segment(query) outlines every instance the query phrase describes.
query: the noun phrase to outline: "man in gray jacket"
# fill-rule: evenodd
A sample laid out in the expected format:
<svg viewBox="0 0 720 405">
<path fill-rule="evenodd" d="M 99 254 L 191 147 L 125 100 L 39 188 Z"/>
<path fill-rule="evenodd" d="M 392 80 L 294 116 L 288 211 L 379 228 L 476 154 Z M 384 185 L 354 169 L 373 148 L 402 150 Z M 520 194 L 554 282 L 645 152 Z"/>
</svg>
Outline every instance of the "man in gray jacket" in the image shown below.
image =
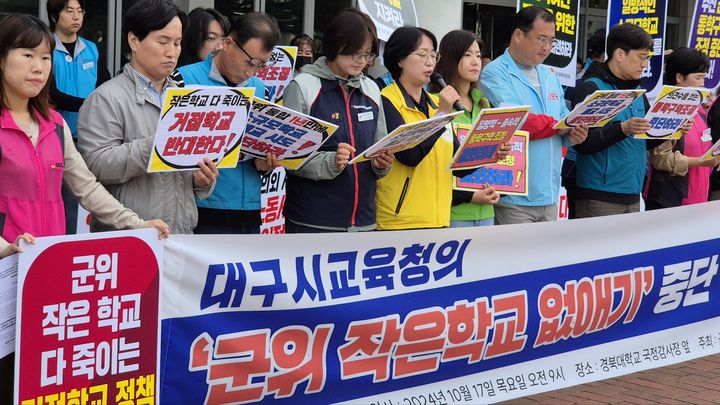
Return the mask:
<svg viewBox="0 0 720 405">
<path fill-rule="evenodd" d="M 124 25 L 132 56 L 120 75 L 101 86 L 88 97 L 81 108 L 78 123 L 78 146 L 90 169 L 102 184 L 123 204 L 145 218 L 160 218 L 169 224 L 172 233 L 191 233 L 197 224 L 197 209 L 194 195 L 206 199 L 212 191 L 218 171 L 214 163 L 207 157 L 199 163 L 199 170 L 161 173 L 146 173 L 161 108 L 162 93 L 168 87 L 177 85 L 167 77 L 175 68 L 180 51 L 180 43 L 187 24 L 187 16 L 170 0 L 143 0 L 130 8 L 125 16 Z M 95 220 L 90 226 L 93 231 L 108 230 Z"/>
</svg>

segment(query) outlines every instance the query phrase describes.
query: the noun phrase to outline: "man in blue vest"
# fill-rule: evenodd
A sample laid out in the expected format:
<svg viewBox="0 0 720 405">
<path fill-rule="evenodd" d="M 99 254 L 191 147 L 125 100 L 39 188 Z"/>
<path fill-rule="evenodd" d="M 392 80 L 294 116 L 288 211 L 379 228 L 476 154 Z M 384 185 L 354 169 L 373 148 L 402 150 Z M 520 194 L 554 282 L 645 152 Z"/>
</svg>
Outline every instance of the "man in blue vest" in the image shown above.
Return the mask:
<svg viewBox="0 0 720 405">
<path fill-rule="evenodd" d="M 99 85 L 110 79 L 108 71 L 94 43 L 77 35 L 83 25 L 85 10 L 84 0 L 48 0 L 46 6 L 51 29 L 55 37 L 55 48 L 53 54 L 53 77 L 51 81 L 50 96 L 52 102 L 68 124 L 74 140 L 77 141 L 77 126 L 78 112 L 86 97 Z M 62 192 L 66 216 L 66 233 L 71 234 L 76 233 L 78 205 L 76 197 L 63 186 Z"/>
<path fill-rule="evenodd" d="M 583 126 L 563 131 L 554 130 L 552 126 L 569 112 L 566 106 L 562 87 L 556 75 L 542 64 L 549 55 L 555 42 L 555 17 L 546 9 L 534 5 L 520 10 L 513 19 L 513 31 L 508 50 L 482 70 L 480 84 L 481 89 L 493 105 L 499 107 L 506 105 L 530 105 L 530 115 L 522 128 L 530 133 L 528 179 L 528 196 L 504 196 L 495 207 L 495 224 L 503 224 L 551 221 L 557 219 L 560 181 L 560 168 L 563 143 L 567 146 L 583 142 L 587 134 L 587 127 Z"/>
<path fill-rule="evenodd" d="M 278 26 L 274 19 L 267 14 L 251 12 L 241 15 L 233 24 L 221 50 L 208 56 L 207 60 L 180 67 L 172 77 L 188 85 L 255 87 L 255 97 L 265 98 L 265 84 L 254 75 L 261 69 L 272 64 L 270 57 L 280 35 Z M 224 233 L 245 234 L 260 233 L 261 218 L 260 213 L 261 172 L 270 172 L 277 164 L 275 156 L 268 154 L 267 159 L 253 159 L 239 162 L 236 168 L 223 170 L 217 181 L 213 194 L 206 200 L 197 200 L 198 210 L 198 223 L 194 233 Z"/>
<path fill-rule="evenodd" d="M 590 129 L 587 139 L 574 147 L 577 153 L 576 218 L 619 214 L 639 211 L 639 201 L 647 169 L 647 149 L 657 146 L 656 142 L 633 138 L 634 134 L 643 133 L 651 128 L 649 121 L 643 118 L 650 105 L 644 95 L 603 127 Z M 648 63 L 653 46 L 653 39 L 642 27 L 626 23 L 613 26 L 608 34 L 607 43 L 608 60 L 604 63 L 594 62 L 589 66 L 585 75 L 586 79 L 578 89 L 573 100 L 573 106 L 581 102 L 596 90 L 626 90 L 639 88 L 642 74 Z"/>
</svg>

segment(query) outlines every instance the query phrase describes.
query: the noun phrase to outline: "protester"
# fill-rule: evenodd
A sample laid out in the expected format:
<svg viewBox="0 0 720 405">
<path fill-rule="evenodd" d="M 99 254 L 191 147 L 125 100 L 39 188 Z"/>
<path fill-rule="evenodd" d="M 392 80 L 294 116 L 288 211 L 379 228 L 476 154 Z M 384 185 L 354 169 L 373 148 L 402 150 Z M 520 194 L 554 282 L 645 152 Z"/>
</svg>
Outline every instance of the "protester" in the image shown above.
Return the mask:
<svg viewBox="0 0 720 405">
<path fill-rule="evenodd" d="M 378 229 L 385 230 L 448 227 L 450 222 L 452 172 L 448 170 L 456 141 L 449 131 L 440 130 L 413 148 L 396 153 L 394 162 L 387 176 L 378 181 L 376 202 Z M 434 35 L 426 29 L 413 27 L 402 27 L 395 30 L 386 43 L 383 55 L 385 65 L 395 81 L 381 91 L 388 133 L 403 124 L 420 121 L 434 116 L 439 113 L 451 113 L 453 103 L 461 98 L 452 86 L 447 86 L 435 96 L 430 94 L 423 88 L 429 81 L 440 55 L 436 52 L 437 42 Z"/>
<path fill-rule="evenodd" d="M 530 133 L 528 172 L 528 196 L 504 196 L 495 207 L 495 224 L 551 221 L 557 219 L 562 145 L 582 143 L 587 135 L 587 127 L 583 126 L 563 131 L 554 130 L 552 126 L 569 112 L 563 98 L 563 91 L 557 76 L 542 64 L 549 55 L 555 40 L 555 17 L 544 8 L 532 6 L 521 9 L 513 19 L 513 28 L 509 49 L 482 70 L 480 87 L 493 106 L 513 105 L 531 105 L 530 113 L 523 128 Z"/>
<path fill-rule="evenodd" d="M 460 97 L 460 104 L 465 108 L 466 112 L 455 119 L 453 123 L 470 125 L 477 119 L 482 109 L 490 108 L 490 103 L 484 96 L 481 90 L 477 87 L 482 67 L 482 56 L 483 44 L 479 38 L 467 31 L 456 30 L 450 32 L 443 37 L 439 46 L 439 51 L 443 56 L 435 67 L 435 71 L 441 74 L 447 84 L 456 89 Z M 494 188 L 487 186 L 482 190 L 472 191 L 453 190 L 450 227 L 485 226 L 494 224 L 494 212 L 493 205 L 499 201 L 499 195 Z M 430 89 L 436 92 L 442 90 L 434 84 Z M 504 148 L 504 156 L 511 147 L 508 143 Z"/>
<path fill-rule="evenodd" d="M 649 157 L 651 164 L 651 171 L 645 206 L 648 210 L 707 202 L 708 197 L 709 181 L 712 168 L 720 163 L 720 156 L 704 162 L 699 159 L 713 144 L 709 135 L 705 141 L 703 137 L 707 128 L 707 108 L 701 107 L 692 121 L 692 127 L 684 136 L 677 140 L 669 140 L 650 150 Z M 665 59 L 664 84 L 681 87 L 704 87 L 705 77 L 709 67 L 708 56 L 695 49 L 682 47 L 677 49 Z"/>
<path fill-rule="evenodd" d="M 167 77 L 175 68 L 187 17 L 171 0 L 143 0 L 134 4 L 125 14 L 124 27 L 132 56 L 131 62 L 125 65 L 121 74 L 100 87 L 88 97 L 81 109 L 78 122 L 79 138 L 78 146 L 90 169 L 119 201 L 144 217 L 161 218 L 168 223 L 173 233 L 191 233 L 197 222 L 197 211 L 194 195 L 204 198 L 210 195 L 218 172 L 215 164 L 207 157 L 200 162 L 198 170 L 157 173 L 146 173 L 161 108 L 161 95 L 165 89 L 176 84 Z M 108 229 L 93 218 L 90 230 Z"/>
<path fill-rule="evenodd" d="M 201 62 L 179 68 L 175 77 L 179 78 L 187 85 L 255 87 L 255 96 L 261 98 L 265 97 L 265 84 L 254 75 L 264 67 L 273 66 L 270 57 L 273 49 L 279 38 L 279 29 L 274 19 L 266 14 L 252 12 L 244 14 L 236 19 L 229 32 L 220 51 Z M 199 218 L 195 233 L 204 234 L 232 233 L 247 234 L 260 234 L 261 217 L 260 212 L 261 173 L 271 172 L 277 164 L 275 156 L 269 153 L 263 160 L 258 158 L 241 161 L 235 168 L 223 170 L 222 176 L 218 180 L 212 195 L 206 199 L 197 201 Z"/>
<path fill-rule="evenodd" d="M 574 147 L 577 152 L 577 169 L 576 216 L 580 218 L 627 213 L 639 211 L 639 199 L 647 169 L 647 149 L 658 144 L 640 139 L 632 138 L 634 134 L 644 133 L 651 128 L 648 120 L 643 118 L 649 107 L 647 99 L 644 95 L 602 128 L 591 128 L 584 142 Z M 627 90 L 639 88 L 641 75 L 648 62 L 653 46 L 652 37 L 642 28 L 633 24 L 627 23 L 613 26 L 609 31 L 607 40 L 608 60 L 604 63 L 595 62 L 590 65 L 586 74 L 588 78 L 579 88 L 574 100 L 574 105 L 581 102 L 596 90 Z"/>
<path fill-rule="evenodd" d="M 212 52 L 216 52 L 222 49 L 224 40 L 228 33 L 230 26 L 227 18 L 214 9 L 197 7 L 188 14 L 188 27 L 183 36 L 181 44 L 181 51 L 178 61 L 178 66 L 184 66 L 205 60 Z"/>
<path fill-rule="evenodd" d="M 287 196 L 284 209 L 287 233 L 342 231 L 368 231 L 376 228 L 375 196 L 377 179 L 385 175 L 393 161 L 392 153 L 384 152 L 370 161 L 348 165 L 348 161 L 358 152 L 362 152 L 387 134 L 379 89 L 373 81 L 361 72 L 376 57 L 379 47 L 375 25 L 369 17 L 356 9 L 346 9 L 337 13 L 330 21 L 323 37 L 324 56 L 311 65 L 306 65 L 301 73 L 285 89 L 284 106 L 335 124 L 338 128 L 315 156 L 300 170 L 288 172 L 286 186 Z"/>
<path fill-rule="evenodd" d="M 302 68 L 306 65 L 313 64 L 316 49 L 314 40 L 306 34 L 299 34 L 292 38 L 289 44 L 298 48 L 295 66 L 295 75 L 299 74 Z"/>
<path fill-rule="evenodd" d="M 73 138 L 77 139 L 77 121 L 78 111 L 84 100 L 95 88 L 111 78 L 103 58 L 100 57 L 97 47 L 94 43 L 77 35 L 82 28 L 85 14 L 85 7 L 84 0 L 47 0 L 46 9 L 50 24 L 50 29 L 54 32 L 55 44 L 53 55 L 53 77 L 50 81 L 50 96 L 51 102 L 62 115 L 70 128 Z M 78 209 L 78 202 L 67 188 L 63 186 L 62 191 L 66 222 L 66 229 L 68 233 L 76 233 Z"/>
<path fill-rule="evenodd" d="M 168 235 L 169 227 L 161 220 L 142 221 L 134 212 L 118 203 L 96 180 L 75 148 L 69 128 L 58 113 L 50 108 L 48 98 L 54 40 L 48 28 L 38 18 L 14 13 L 0 20 L 0 70 L 2 77 L 0 92 L 2 109 L 0 113 L 0 160 L 0 220 L 0 257 L 16 251 L 19 239 L 27 240 L 33 236 L 65 235 L 65 218 L 60 194 L 61 184 L 65 182 L 74 195 L 101 221 L 117 229 L 154 226 L 164 235 Z M 9 242 L 14 242 L 15 247 L 8 247 Z"/>
</svg>

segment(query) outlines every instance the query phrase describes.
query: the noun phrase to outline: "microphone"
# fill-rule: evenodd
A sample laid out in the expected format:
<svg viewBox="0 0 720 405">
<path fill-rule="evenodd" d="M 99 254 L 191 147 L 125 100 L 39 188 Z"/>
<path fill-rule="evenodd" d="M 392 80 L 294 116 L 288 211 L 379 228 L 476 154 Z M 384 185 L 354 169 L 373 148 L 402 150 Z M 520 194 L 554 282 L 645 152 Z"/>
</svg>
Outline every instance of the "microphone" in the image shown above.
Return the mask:
<svg viewBox="0 0 720 405">
<path fill-rule="evenodd" d="M 448 86 L 447 85 L 443 78 L 441 74 L 437 72 L 433 72 L 430 77 L 431 82 L 436 85 L 442 89 Z M 465 108 L 460 104 L 459 99 L 453 103 L 453 108 L 458 111 L 467 112 Z"/>
</svg>

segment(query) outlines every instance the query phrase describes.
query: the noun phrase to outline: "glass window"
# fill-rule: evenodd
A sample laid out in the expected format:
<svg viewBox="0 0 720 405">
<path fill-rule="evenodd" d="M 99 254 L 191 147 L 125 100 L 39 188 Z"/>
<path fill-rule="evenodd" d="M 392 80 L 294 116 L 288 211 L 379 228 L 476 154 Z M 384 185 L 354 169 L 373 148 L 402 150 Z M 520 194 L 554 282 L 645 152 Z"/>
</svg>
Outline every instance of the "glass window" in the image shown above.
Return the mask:
<svg viewBox="0 0 720 405">
<path fill-rule="evenodd" d="M 101 58 L 106 58 L 108 47 L 107 41 L 108 35 L 107 31 L 108 23 L 108 0 L 84 0 L 86 13 L 84 17 L 82 30 L 80 33 L 81 36 L 93 42 L 97 45 Z M 112 67 L 109 67 L 110 72 L 112 73 Z"/>
<path fill-rule="evenodd" d="M 226 16 L 233 22 L 237 16 L 250 12 L 254 11 L 254 0 L 215 0 L 214 7 L 217 11 Z"/>
<path fill-rule="evenodd" d="M 38 17 L 39 5 L 39 0 L 0 0 L 0 16 L 12 13 L 21 13 L 33 15 Z"/>
<path fill-rule="evenodd" d="M 280 43 L 285 44 L 289 43 L 294 36 L 303 32 L 304 10 L 304 0 L 266 0 L 265 9 L 266 13 L 275 17 L 278 23 L 281 33 Z"/>
<path fill-rule="evenodd" d="M 314 18 L 313 37 L 322 51 L 322 37 L 331 18 L 339 11 L 352 6 L 351 0 L 336 0 L 331 2 L 316 1 L 316 4 L 314 12 Z"/>
</svg>

